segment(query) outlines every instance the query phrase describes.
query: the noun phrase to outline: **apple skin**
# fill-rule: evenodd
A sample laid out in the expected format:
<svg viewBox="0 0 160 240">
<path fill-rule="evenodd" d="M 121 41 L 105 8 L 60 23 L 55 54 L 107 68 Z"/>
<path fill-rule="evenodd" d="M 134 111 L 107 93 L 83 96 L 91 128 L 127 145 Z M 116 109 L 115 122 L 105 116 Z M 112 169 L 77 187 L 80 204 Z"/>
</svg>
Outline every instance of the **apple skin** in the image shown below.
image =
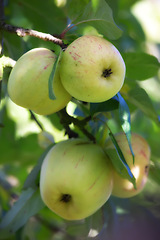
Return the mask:
<svg viewBox="0 0 160 240">
<path fill-rule="evenodd" d="M 31 110 L 38 114 L 43 115 L 48 115 L 58 111 L 66 106 L 69 101 L 70 101 L 71 97 L 64 88 L 60 80 L 59 74 L 59 70 L 57 70 L 55 75 L 53 84 L 54 92 L 56 99 L 52 101 L 49 97 L 48 83 L 49 79 L 54 63 L 56 59 L 56 55 L 48 49 L 44 48 L 36 48 L 29 51 L 20 57 L 13 68 L 9 77 L 8 88 L 8 93 L 12 101 L 18 105 Z"/>
<path fill-rule="evenodd" d="M 60 61 L 60 75 L 62 83 L 66 90 L 75 98 L 82 101 L 91 102 L 102 102 L 107 100 L 113 97 L 121 88 L 124 82 L 126 68 L 122 56 L 113 44 L 99 36 L 88 35 L 84 35 L 71 43 L 64 52 Z"/>
<path fill-rule="evenodd" d="M 128 143 L 127 139 L 124 133 L 120 133 L 116 135 L 115 136 L 115 137 L 120 148 L 124 156 L 127 163 L 130 168 L 132 173 L 136 179 L 136 185 L 137 189 L 135 189 L 132 183 L 128 180 L 121 177 L 119 173 L 118 174 L 116 170 L 113 170 L 113 186 L 112 195 L 122 198 L 127 198 L 132 197 L 136 195 L 142 191 L 147 181 L 148 177 L 149 166 L 150 160 L 150 148 L 147 142 L 143 137 L 138 134 L 134 133 L 132 133 L 131 137 L 131 141 L 132 147 L 135 157 L 135 162 L 133 165 L 133 160 L 131 152 Z M 108 140 L 106 144 L 106 148 L 114 148 L 114 146 L 111 140 Z"/>
<path fill-rule="evenodd" d="M 40 191 L 42 199 L 49 208 L 58 215 L 67 220 L 78 220 L 83 219 L 91 215 L 95 212 L 107 201 L 111 194 L 112 190 L 112 168 L 108 159 L 102 148 L 98 145 L 92 143 L 83 139 L 70 139 L 58 143 L 49 151 L 42 164 L 40 176 Z"/>
</svg>

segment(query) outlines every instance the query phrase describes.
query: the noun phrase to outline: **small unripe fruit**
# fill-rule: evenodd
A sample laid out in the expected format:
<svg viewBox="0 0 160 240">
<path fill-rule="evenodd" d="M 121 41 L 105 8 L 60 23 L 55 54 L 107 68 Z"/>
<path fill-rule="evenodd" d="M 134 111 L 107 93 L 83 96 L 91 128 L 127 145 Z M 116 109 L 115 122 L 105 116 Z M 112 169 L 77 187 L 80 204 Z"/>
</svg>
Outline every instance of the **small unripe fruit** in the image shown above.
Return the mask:
<svg viewBox="0 0 160 240">
<path fill-rule="evenodd" d="M 61 83 L 59 75 L 59 70 L 57 69 L 55 76 L 53 80 L 53 89 L 56 99 L 52 101 L 49 97 L 49 89 L 48 85 L 49 79 L 54 63 L 56 59 L 56 55 L 51 51 L 45 48 L 36 48 L 29 51 L 20 57 L 13 68 L 9 77 L 8 88 L 8 93 L 12 101 L 18 105 L 31 110 L 38 114 L 43 115 L 48 115 L 58 111 L 65 107 L 69 101 L 70 101 L 71 97 L 64 88 Z"/>
</svg>

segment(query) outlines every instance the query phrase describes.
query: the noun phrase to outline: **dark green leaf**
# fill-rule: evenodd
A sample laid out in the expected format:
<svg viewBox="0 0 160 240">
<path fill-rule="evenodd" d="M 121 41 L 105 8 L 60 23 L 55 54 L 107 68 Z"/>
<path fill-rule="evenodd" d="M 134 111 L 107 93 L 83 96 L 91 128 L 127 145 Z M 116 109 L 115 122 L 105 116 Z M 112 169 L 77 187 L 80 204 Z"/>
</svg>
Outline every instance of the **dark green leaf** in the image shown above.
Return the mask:
<svg viewBox="0 0 160 240">
<path fill-rule="evenodd" d="M 99 103 L 90 103 L 90 112 L 92 116 L 94 113 L 103 112 L 112 111 L 118 108 L 119 104 L 118 100 L 115 96 L 114 98 L 110 99 L 107 101 Z"/>
<path fill-rule="evenodd" d="M 160 121 L 159 117 L 156 112 L 153 104 L 147 93 L 144 89 L 139 87 L 134 87 L 136 88 L 131 89 L 128 94 L 128 101 L 135 105 L 137 107 L 150 118 L 156 122 L 157 123 L 159 123 Z"/>
<path fill-rule="evenodd" d="M 27 28 L 28 28 L 29 24 L 31 24 L 32 28 L 33 29 L 44 32 L 54 34 L 62 33 L 61 32 L 64 28 L 66 23 L 63 11 L 55 5 L 55 1 L 50 0 L 46 2 L 42 0 L 15 0 L 13 1 L 9 1 L 10 7 L 11 8 L 7 11 L 11 11 L 12 15 L 12 21 L 14 25 L 21 26 Z"/>
<path fill-rule="evenodd" d="M 54 95 L 54 90 L 53 86 L 55 74 L 57 70 L 58 64 L 61 56 L 61 52 L 63 51 L 60 51 L 59 55 L 58 55 L 54 64 L 50 75 L 48 84 L 49 86 L 49 98 L 53 100 L 57 99 L 56 98 L 55 93 Z"/>
<path fill-rule="evenodd" d="M 77 25 L 82 23 L 86 23 L 96 28 L 99 32 L 105 36 L 110 39 L 116 39 L 120 37 L 122 33 L 122 31 L 118 28 L 113 19 L 113 16 L 112 11 L 108 4 L 107 4 L 105 0 L 100 0 L 96 1 L 90 1 L 86 6 L 84 5 L 82 6 L 81 4 L 81 11 L 77 11 L 77 15 L 73 14 L 72 13 L 69 17 L 71 18 L 73 24 Z M 74 2 L 75 3 L 73 0 L 72 3 Z"/>
<path fill-rule="evenodd" d="M 121 126 L 123 130 L 126 135 L 128 142 L 132 155 L 133 159 L 133 164 L 134 162 L 134 153 L 132 149 L 131 142 L 131 127 L 130 112 L 129 108 L 127 104 L 123 98 L 120 93 L 117 94 L 119 101 L 119 114 L 120 118 Z"/>
<path fill-rule="evenodd" d="M 122 177 L 127 179 L 133 184 L 135 189 L 136 189 L 136 183 L 135 178 L 132 173 L 128 165 L 120 148 L 113 134 L 110 131 L 109 135 L 115 147 L 115 149 L 109 149 L 111 148 L 105 149 L 106 153 L 109 157 L 112 162 L 113 165 L 117 171 Z"/>
<path fill-rule="evenodd" d="M 44 207 L 44 205 L 42 201 L 38 190 L 35 190 L 31 188 L 27 189 L 28 190 L 23 191 L 21 195 L 17 201 L 13 206 L 7 213 L 0 224 L 0 230 L 1 234 L 0 235 L 0 239 L 4 239 L 4 238 L 13 234 L 25 224 L 31 216 L 35 215 L 38 212 Z"/>
<path fill-rule="evenodd" d="M 126 77 L 133 80 L 145 80 L 149 78 L 154 77 L 158 72 L 159 67 L 160 69 L 160 64 L 157 59 L 157 58 L 153 56 L 143 52 L 130 52 L 123 54 L 123 55 L 126 65 Z"/>
</svg>

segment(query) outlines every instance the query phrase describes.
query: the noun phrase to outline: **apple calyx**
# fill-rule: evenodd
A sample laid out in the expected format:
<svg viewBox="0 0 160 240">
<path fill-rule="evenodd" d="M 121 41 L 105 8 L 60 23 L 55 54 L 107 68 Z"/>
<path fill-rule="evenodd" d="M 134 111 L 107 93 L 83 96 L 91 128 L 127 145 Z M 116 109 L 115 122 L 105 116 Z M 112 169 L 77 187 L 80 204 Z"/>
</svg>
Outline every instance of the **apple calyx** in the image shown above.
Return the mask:
<svg viewBox="0 0 160 240">
<path fill-rule="evenodd" d="M 111 68 L 109 69 L 105 69 L 102 74 L 103 77 L 106 78 L 110 76 L 113 72 L 112 72 Z"/>
<path fill-rule="evenodd" d="M 70 194 L 62 194 L 60 201 L 66 203 L 70 202 L 72 197 L 71 196 Z"/>
</svg>

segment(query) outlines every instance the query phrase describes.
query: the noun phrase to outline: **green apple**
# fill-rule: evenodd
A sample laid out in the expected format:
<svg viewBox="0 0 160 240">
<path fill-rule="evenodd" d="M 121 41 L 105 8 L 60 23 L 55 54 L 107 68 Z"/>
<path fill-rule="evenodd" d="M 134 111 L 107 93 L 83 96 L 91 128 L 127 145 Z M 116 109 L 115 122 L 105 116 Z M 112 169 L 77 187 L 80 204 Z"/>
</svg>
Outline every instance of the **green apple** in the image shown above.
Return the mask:
<svg viewBox="0 0 160 240">
<path fill-rule="evenodd" d="M 59 75 L 59 70 L 57 69 L 53 82 L 53 87 L 56 98 L 55 100 L 51 100 L 49 97 L 48 83 L 49 79 L 54 63 L 56 59 L 56 55 L 48 49 L 44 48 L 36 48 L 29 51 L 20 57 L 13 68 L 9 77 L 8 86 L 8 93 L 12 101 L 18 105 L 23 107 L 32 110 L 36 113 L 42 115 L 48 115 L 58 111 L 66 106 L 69 101 L 70 101 L 71 97 L 67 91 L 66 91 L 61 83 Z"/>
<path fill-rule="evenodd" d="M 122 198 L 127 198 L 132 197 L 136 195 L 142 191 L 147 181 L 149 168 L 150 156 L 150 148 L 147 142 L 143 137 L 138 134 L 134 133 L 132 133 L 131 138 L 131 142 L 133 151 L 135 156 L 135 161 L 133 165 L 133 160 L 131 152 L 128 143 L 127 139 L 124 133 L 120 133 L 116 135 L 115 136 L 115 137 L 120 148 L 121 149 L 127 163 L 130 168 L 132 173 L 134 176 L 136 180 L 136 185 L 137 189 L 135 189 L 133 185 L 129 180 L 122 178 L 120 174 L 115 170 L 113 170 L 113 188 L 112 195 Z M 106 144 L 106 148 L 114 148 L 114 146 L 111 140 L 108 140 Z"/>
<path fill-rule="evenodd" d="M 98 145 L 92 143 L 83 139 L 70 139 L 58 143 L 49 151 L 44 160 L 41 168 L 40 179 L 40 191 L 42 199 L 48 208 L 49 208 L 58 215 L 67 220 L 79 220 L 87 217 L 97 211 L 108 199 L 112 191 L 112 168 L 108 159 L 102 148 Z"/>
<path fill-rule="evenodd" d="M 113 44 L 101 37 L 97 36 L 90 35 L 86 35 L 77 39 L 70 44 L 65 51 L 62 56 L 60 63 L 60 75 L 62 83 L 66 90 L 75 98 L 82 101 L 91 102 L 102 102 L 107 100 L 113 97 L 121 88 L 124 82 L 126 68 L 122 56 Z"/>
</svg>

